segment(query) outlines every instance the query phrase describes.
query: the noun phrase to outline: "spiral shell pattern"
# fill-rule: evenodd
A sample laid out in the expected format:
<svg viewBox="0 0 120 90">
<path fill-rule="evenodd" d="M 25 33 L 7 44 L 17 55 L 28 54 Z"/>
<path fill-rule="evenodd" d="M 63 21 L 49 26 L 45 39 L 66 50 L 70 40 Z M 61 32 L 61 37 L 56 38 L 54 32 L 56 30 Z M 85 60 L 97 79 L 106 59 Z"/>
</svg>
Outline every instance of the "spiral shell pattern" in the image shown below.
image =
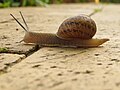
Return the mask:
<svg viewBox="0 0 120 90">
<path fill-rule="evenodd" d="M 66 39 L 71 39 L 75 38 L 84 39 L 90 39 L 95 35 L 96 31 L 97 27 L 96 29 L 96 24 L 95 23 L 89 16 L 85 15 L 81 15 L 73 17 L 67 19 L 64 21 L 63 22 L 60 26 L 58 30 L 57 35 L 59 38 Z"/>
</svg>

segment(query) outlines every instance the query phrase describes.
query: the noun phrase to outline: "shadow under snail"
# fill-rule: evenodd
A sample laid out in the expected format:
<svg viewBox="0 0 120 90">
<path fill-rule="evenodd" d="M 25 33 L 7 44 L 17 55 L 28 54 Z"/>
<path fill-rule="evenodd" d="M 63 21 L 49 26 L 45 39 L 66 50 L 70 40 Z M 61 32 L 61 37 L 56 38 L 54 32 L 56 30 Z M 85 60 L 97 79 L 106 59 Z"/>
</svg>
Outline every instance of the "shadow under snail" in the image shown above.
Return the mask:
<svg viewBox="0 0 120 90">
<path fill-rule="evenodd" d="M 27 24 L 26 23 L 26 22 L 21 12 L 20 13 L 20 14 L 26 27 L 26 28 L 11 14 L 10 14 L 16 21 L 25 31 L 26 32 L 23 40 L 21 41 L 24 41 L 26 43 L 33 43 L 44 46 L 59 46 L 76 47 L 81 47 L 86 48 L 97 47 L 102 44 L 109 40 L 110 39 L 95 39 L 91 38 L 95 35 L 96 31 L 96 28 L 97 30 L 95 22 L 91 19 L 91 17 L 87 15 L 83 15 L 83 14 L 81 15 L 72 17 L 65 20 L 60 26 L 57 33 L 56 34 L 50 33 L 40 33 L 30 32 Z"/>
</svg>

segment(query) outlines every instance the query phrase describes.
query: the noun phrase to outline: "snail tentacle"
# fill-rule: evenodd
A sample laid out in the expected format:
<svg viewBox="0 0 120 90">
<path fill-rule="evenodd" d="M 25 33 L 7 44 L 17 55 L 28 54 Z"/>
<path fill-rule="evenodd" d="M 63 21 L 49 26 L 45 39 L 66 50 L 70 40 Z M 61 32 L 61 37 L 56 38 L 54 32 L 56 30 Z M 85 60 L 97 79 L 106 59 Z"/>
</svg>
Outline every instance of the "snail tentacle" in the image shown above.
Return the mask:
<svg viewBox="0 0 120 90">
<path fill-rule="evenodd" d="M 17 20 L 17 18 L 12 14 L 10 14 L 13 18 L 23 29 L 24 30 L 27 32 L 29 31 Z"/>
<path fill-rule="evenodd" d="M 25 25 L 27 29 L 28 32 L 29 30 L 29 28 L 27 24 L 21 11 L 19 12 L 22 18 Z"/>
</svg>

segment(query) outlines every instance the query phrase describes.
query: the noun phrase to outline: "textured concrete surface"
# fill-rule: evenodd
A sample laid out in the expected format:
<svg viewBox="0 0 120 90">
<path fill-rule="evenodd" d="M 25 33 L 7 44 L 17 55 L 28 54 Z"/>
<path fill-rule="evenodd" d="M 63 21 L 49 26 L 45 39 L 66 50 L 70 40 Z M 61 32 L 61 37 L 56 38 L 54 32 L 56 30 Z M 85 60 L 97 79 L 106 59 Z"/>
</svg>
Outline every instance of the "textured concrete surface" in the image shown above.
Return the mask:
<svg viewBox="0 0 120 90">
<path fill-rule="evenodd" d="M 4 54 L 0 54 L 0 73 L 2 73 L 6 72 L 7 68 L 15 64 L 20 62 L 21 60 L 25 58 L 25 55 L 12 54 L 8 54 L 2 53 Z"/>
<path fill-rule="evenodd" d="M 0 24 L 0 47 L 9 49 L 8 50 L 8 52 L 17 53 L 29 53 L 29 51 L 34 51 L 36 49 L 35 46 L 36 45 L 25 45 L 22 43 L 18 43 L 23 39 L 25 32 L 18 24 L 17 26 L 17 24 L 12 18 L 9 14 L 11 13 L 15 15 L 17 19 L 18 18 L 22 23 L 22 20 L 20 16 L 19 11 L 22 11 L 25 17 L 30 29 L 30 31 L 41 32 L 45 32 L 56 33 L 58 28 L 63 21 L 65 19 L 71 16 L 77 15 L 80 14 L 89 14 L 93 12 L 94 10 L 94 8 L 100 8 L 102 7 L 95 6 L 95 7 L 91 5 L 90 9 L 89 6 L 90 5 L 72 5 L 68 6 L 64 5 L 60 6 L 54 5 L 55 6 L 50 6 L 46 8 L 33 7 L 25 8 L 20 8 L 4 9 L 0 9 L 0 19 L 1 17 Z"/>
<path fill-rule="evenodd" d="M 79 4 L 77 5 L 64 5 L 52 6 L 49 8 L 29 8 L 5 9 L 11 12 L 12 10 L 18 17 L 18 13 L 16 14 L 16 12 L 21 10 L 24 12 L 25 16 L 28 16 L 28 23 L 32 29 L 32 31 L 41 32 L 51 32 L 55 33 L 60 23 L 67 17 L 68 17 L 80 14 L 78 13 L 83 13 L 90 14 L 92 11 L 97 10 L 102 7 L 102 11 L 99 12 L 92 16 L 92 18 L 96 21 L 98 29 L 98 30 L 94 38 L 108 38 L 111 40 L 110 41 L 97 48 L 81 49 L 83 48 L 71 48 L 45 47 L 40 49 L 36 52 L 29 56 L 25 59 L 22 59 L 22 61 L 12 66 L 7 68 L 6 73 L 4 73 L 0 74 L 0 90 L 55 90 L 119 90 L 120 86 L 120 76 L 119 78 L 120 72 L 120 35 L 119 37 L 120 30 L 119 32 L 120 26 L 120 5 L 99 5 L 87 4 L 83 5 Z M 18 33 L 14 32 L 13 37 L 18 37 L 16 38 L 21 39 L 23 36 L 24 31 L 18 30 Z M 9 27 L 11 31 L 18 27 L 13 21 L 9 21 L 8 27 Z M 27 49 L 29 50 L 28 46 L 29 47 L 33 47 L 34 46 L 23 45 L 23 43 L 22 42 L 19 46 L 18 51 L 23 50 L 19 48 L 25 47 L 24 49 L 25 53 Z M 15 43 L 15 39 L 10 38 L 12 34 L 8 34 L 10 40 L 12 39 Z M 7 27 L 3 26 L 7 23 L 2 23 L 3 27 L 2 28 L 6 29 Z M 12 24 L 14 26 L 10 27 Z M 3 47 L 5 46 L 7 45 L 3 45 Z M 15 45 L 17 44 L 12 43 Z M 1 11 L 2 13 L 2 8 Z M 21 35 L 16 35 L 19 34 Z"/>
</svg>

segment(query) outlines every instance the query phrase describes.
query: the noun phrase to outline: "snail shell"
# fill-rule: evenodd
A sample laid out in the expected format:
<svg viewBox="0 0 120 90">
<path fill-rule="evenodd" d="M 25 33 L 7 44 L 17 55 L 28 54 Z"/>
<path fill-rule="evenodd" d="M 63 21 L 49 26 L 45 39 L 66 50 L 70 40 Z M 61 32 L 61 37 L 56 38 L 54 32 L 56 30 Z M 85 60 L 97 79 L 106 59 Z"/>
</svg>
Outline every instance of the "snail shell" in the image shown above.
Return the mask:
<svg viewBox="0 0 120 90">
<path fill-rule="evenodd" d="M 86 39 L 90 39 L 95 35 L 96 31 L 96 24 L 95 23 L 89 16 L 85 15 L 82 14 L 82 15 L 77 16 L 66 19 L 60 26 L 58 30 L 57 35 L 59 38 L 66 39 L 75 38 Z"/>
<path fill-rule="evenodd" d="M 92 37 L 95 35 L 96 31 L 96 25 L 95 23 L 89 16 L 85 15 L 81 15 L 69 18 L 64 21 L 60 26 L 58 30 L 57 34 L 49 33 L 40 33 L 30 32 L 28 27 L 23 16 L 21 12 L 20 13 L 20 14 L 26 27 L 26 28 L 11 14 L 10 14 L 22 28 L 26 31 L 25 35 L 23 39 L 24 42 L 29 43 L 33 43 L 38 44 L 44 46 L 66 46 L 70 47 L 68 46 L 82 47 L 86 48 L 87 47 L 96 47 L 104 43 L 110 39 L 93 39 Z"/>
</svg>

